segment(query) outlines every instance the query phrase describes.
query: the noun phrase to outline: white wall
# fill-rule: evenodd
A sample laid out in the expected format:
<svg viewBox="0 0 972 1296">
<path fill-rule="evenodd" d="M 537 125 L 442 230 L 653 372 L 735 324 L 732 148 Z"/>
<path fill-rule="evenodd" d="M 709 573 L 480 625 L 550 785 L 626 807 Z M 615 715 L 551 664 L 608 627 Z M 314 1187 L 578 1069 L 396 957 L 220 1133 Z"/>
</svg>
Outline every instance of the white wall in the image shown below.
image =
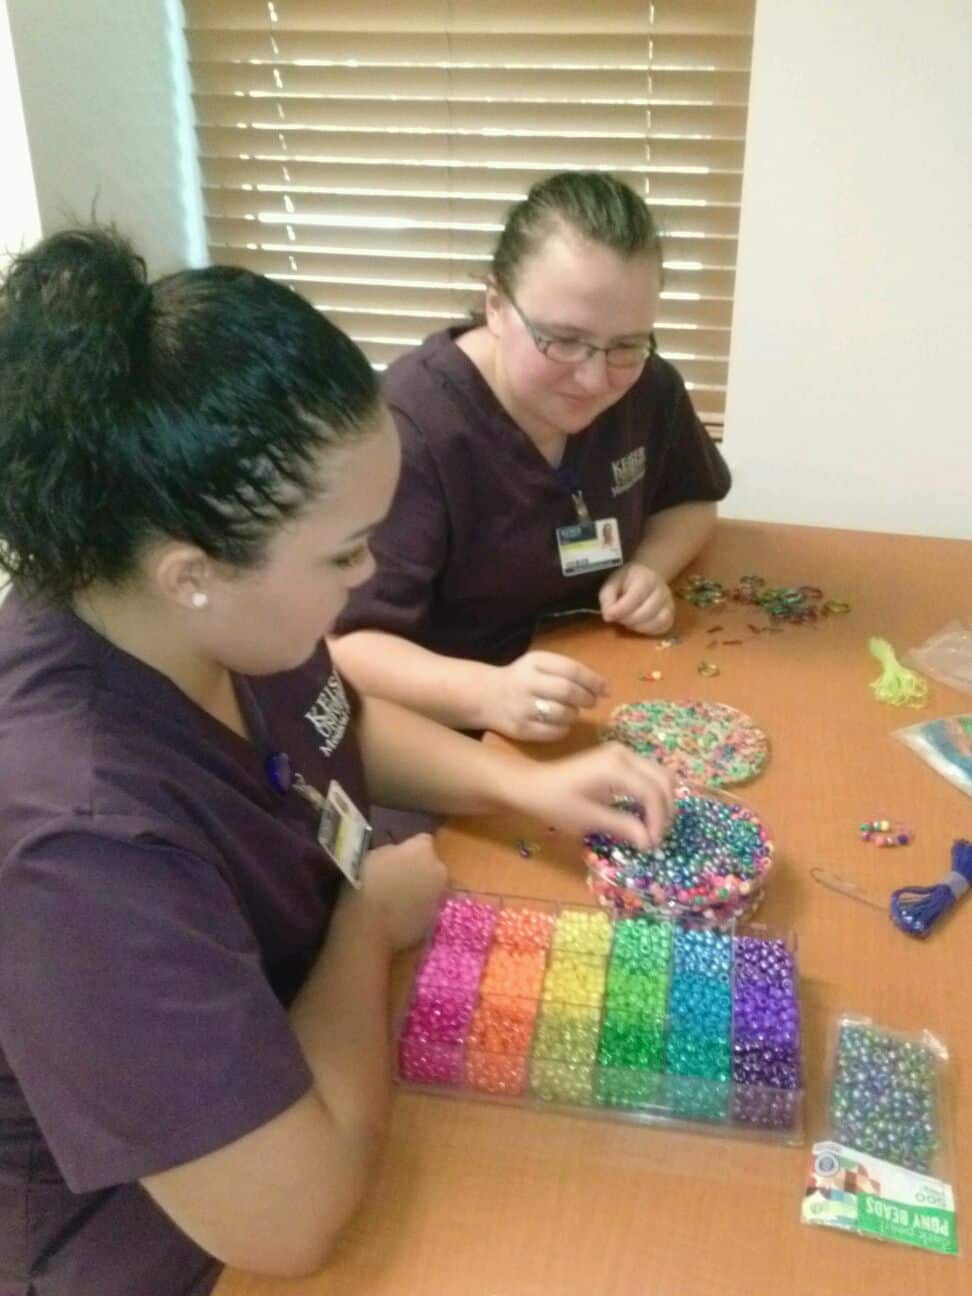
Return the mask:
<svg viewBox="0 0 972 1296">
<path fill-rule="evenodd" d="M 0 155 L 3 159 L 4 193 L 0 208 L 0 271 L 10 256 L 35 242 L 40 232 L 40 221 L 16 64 L 5 0 L 0 0 Z"/>
<path fill-rule="evenodd" d="M 206 260 L 182 32 L 182 15 L 179 0 L 6 0 L 17 58 L 43 229 L 46 233 L 73 221 L 89 219 L 94 208 L 98 219 L 115 222 L 134 238 L 153 275 Z"/>
<path fill-rule="evenodd" d="M 834 5 L 815 0 L 757 0 L 757 21 L 726 426 L 726 450 L 737 480 L 724 512 L 740 517 L 972 538 L 972 3 L 962 0 L 852 0 Z"/>
</svg>

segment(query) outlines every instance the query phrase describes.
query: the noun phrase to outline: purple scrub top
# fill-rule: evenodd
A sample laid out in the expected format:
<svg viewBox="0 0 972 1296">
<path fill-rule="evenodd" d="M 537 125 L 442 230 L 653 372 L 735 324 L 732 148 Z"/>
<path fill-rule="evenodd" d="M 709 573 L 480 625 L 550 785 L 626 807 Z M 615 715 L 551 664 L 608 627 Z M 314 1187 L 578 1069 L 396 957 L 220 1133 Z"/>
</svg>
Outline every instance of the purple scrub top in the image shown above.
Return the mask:
<svg viewBox="0 0 972 1296">
<path fill-rule="evenodd" d="M 672 365 L 655 355 L 626 394 L 582 432 L 568 438 L 562 464 L 555 470 L 506 412 L 472 361 L 454 342 L 462 327 L 433 334 L 422 346 L 392 363 L 383 388 L 404 447 L 402 472 L 390 513 L 372 538 L 377 570 L 367 583 L 353 591 L 335 633 L 371 628 L 399 635 L 438 653 L 500 664 L 510 662 L 527 649 L 540 616 L 565 608 L 597 605 L 597 593 L 608 572 L 566 577 L 561 572 L 555 529 L 578 521 L 571 494 L 580 489 L 592 518 L 617 517 L 625 558 L 635 551 L 651 514 L 690 501 L 720 501 L 732 482 L 723 457 L 695 413 L 681 377 Z"/>
<path fill-rule="evenodd" d="M 158 1209 L 136 1180 L 216 1150 L 279 1115 L 308 1091 L 312 1078 L 285 1011 L 322 947 L 342 878 L 316 842 L 316 813 L 299 794 L 274 790 L 263 766 L 267 754 L 284 751 L 307 782 L 324 791 L 335 777 L 367 815 L 367 791 L 353 729 L 358 700 L 335 673 L 324 645 L 300 670 L 235 683 L 255 743 L 248 743 L 202 711 L 161 674 L 107 642 L 67 610 L 27 603 L 13 592 L 0 610 L 0 1094 L 0 1296 L 200 1296 L 213 1288 L 220 1268 Z"/>
</svg>

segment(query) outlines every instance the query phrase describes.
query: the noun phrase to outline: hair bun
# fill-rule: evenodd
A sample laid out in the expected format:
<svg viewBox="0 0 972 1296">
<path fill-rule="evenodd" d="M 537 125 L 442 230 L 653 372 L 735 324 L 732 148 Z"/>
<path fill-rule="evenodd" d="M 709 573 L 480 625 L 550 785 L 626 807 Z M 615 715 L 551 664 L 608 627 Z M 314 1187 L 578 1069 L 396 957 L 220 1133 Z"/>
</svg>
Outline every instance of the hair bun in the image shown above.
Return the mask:
<svg viewBox="0 0 972 1296">
<path fill-rule="evenodd" d="M 4 287 L 3 351 L 5 360 L 33 359 L 47 365 L 52 384 L 83 384 L 91 397 L 107 398 L 119 382 L 127 379 L 131 365 L 131 342 L 149 297 L 145 262 L 122 236 L 110 229 L 75 229 L 53 235 L 13 262 Z"/>
</svg>

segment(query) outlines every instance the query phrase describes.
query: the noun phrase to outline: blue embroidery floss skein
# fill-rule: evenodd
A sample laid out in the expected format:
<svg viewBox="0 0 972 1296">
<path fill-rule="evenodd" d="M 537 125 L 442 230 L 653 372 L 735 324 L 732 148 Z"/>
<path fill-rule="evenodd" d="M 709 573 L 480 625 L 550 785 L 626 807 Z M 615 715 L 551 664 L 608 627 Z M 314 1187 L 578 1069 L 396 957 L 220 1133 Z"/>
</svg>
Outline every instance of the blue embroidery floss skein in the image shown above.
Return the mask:
<svg viewBox="0 0 972 1296">
<path fill-rule="evenodd" d="M 891 918 L 897 927 L 907 934 L 921 938 L 926 937 L 943 916 L 972 886 L 972 842 L 960 839 L 954 842 L 951 854 L 951 871 L 943 881 L 931 887 L 912 886 L 900 888 L 892 893 L 890 907 Z"/>
</svg>

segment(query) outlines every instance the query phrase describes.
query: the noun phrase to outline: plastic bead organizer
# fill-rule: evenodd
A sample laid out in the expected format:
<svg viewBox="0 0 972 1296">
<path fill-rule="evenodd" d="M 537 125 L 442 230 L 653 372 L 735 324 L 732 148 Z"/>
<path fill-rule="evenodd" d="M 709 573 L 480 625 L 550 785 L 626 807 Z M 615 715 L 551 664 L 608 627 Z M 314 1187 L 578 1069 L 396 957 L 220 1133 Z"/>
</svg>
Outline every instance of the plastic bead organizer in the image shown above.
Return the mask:
<svg viewBox="0 0 972 1296">
<path fill-rule="evenodd" d="M 802 1141 L 802 1075 L 796 962 L 791 942 L 756 929 L 745 931 L 693 930 L 664 919 L 641 916 L 616 917 L 598 908 L 454 891 L 444 896 L 412 986 L 397 1043 L 398 1081 L 440 1094 L 560 1109 L 622 1119 Z"/>
</svg>

